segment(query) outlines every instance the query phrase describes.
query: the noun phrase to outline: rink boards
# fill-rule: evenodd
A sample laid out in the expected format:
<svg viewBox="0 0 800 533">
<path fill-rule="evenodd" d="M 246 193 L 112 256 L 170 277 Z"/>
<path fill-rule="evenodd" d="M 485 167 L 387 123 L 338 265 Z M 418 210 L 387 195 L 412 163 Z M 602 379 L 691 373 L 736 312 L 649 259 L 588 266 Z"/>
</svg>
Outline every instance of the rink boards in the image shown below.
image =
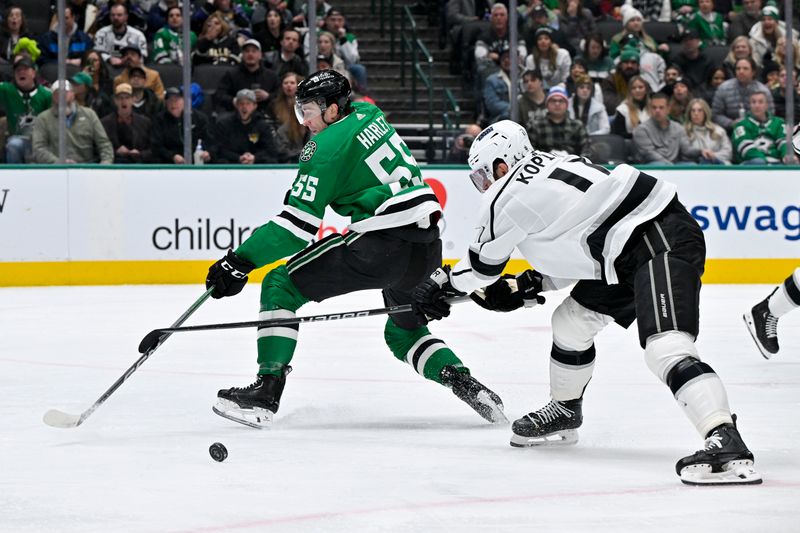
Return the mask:
<svg viewBox="0 0 800 533">
<path fill-rule="evenodd" d="M 235 247 L 261 224 L 280 211 L 286 193 L 296 174 L 296 167 L 275 166 L 246 169 L 240 167 L 195 167 L 191 168 L 117 167 L 67 168 L 32 166 L 0 170 L 0 286 L 115 284 L 202 283 L 210 262 L 221 257 L 228 248 Z M 800 263 L 800 169 L 748 169 L 741 167 L 688 167 L 678 170 L 660 167 L 645 170 L 649 173 L 677 184 L 680 198 L 703 228 L 709 250 L 705 283 L 777 283 Z M 463 254 L 472 238 L 481 198 L 468 179 L 466 167 L 423 166 L 423 175 L 445 207 L 445 224 L 442 236 L 445 258 L 453 262 Z M 348 221 L 329 210 L 317 238 L 345 229 Z M 509 263 L 508 271 L 519 271 L 528 265 L 517 256 Z M 260 280 L 268 269 L 261 269 L 250 278 Z"/>
</svg>

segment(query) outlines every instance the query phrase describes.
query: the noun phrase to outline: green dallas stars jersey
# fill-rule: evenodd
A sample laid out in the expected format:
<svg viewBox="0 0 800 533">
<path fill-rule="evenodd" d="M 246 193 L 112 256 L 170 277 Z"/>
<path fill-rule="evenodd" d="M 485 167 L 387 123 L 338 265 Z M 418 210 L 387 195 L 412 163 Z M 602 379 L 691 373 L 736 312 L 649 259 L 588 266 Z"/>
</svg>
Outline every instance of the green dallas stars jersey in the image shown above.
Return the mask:
<svg viewBox="0 0 800 533">
<path fill-rule="evenodd" d="M 354 103 L 350 114 L 318 133 L 301 151 L 298 174 L 286 196 L 283 210 L 255 232 L 234 252 L 259 267 L 292 255 L 303 249 L 315 236 L 322 221 L 326 207 L 330 206 L 338 214 L 351 218 L 350 231 L 363 232 L 417 224 L 421 227 L 429 227 L 432 214 L 441 212 L 441 208 L 432 190 L 422 181 L 421 172 L 409 149 L 376 106 L 366 103 Z"/>
<path fill-rule="evenodd" d="M 769 114 L 765 123 L 760 123 L 748 112 L 745 117 L 734 125 L 733 134 L 733 146 L 737 154 L 739 161 L 744 161 L 749 159 L 762 158 L 771 163 L 781 162 L 786 153 L 785 132 L 785 124 L 783 119 Z"/>
</svg>

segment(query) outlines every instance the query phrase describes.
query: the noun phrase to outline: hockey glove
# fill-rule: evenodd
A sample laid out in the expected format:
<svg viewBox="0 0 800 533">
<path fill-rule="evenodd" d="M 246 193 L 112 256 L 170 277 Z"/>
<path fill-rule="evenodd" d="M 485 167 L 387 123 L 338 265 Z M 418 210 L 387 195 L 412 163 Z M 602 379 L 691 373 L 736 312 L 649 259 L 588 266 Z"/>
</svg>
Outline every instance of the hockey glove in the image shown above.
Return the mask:
<svg viewBox="0 0 800 533">
<path fill-rule="evenodd" d="M 470 294 L 471 299 L 485 309 L 501 312 L 509 312 L 522 307 L 532 307 L 536 305 L 545 303 L 545 298 L 541 296 L 543 276 L 534 270 L 527 270 L 517 276 L 507 274 L 503 276 L 494 283 L 481 291 L 476 291 Z"/>
<path fill-rule="evenodd" d="M 427 320 L 439 320 L 450 315 L 451 304 L 445 299 L 457 296 L 463 296 L 464 294 L 453 287 L 449 280 L 450 266 L 445 266 L 433 272 L 430 277 L 415 288 L 412 295 L 414 300 L 413 306 L 416 313 L 423 316 Z"/>
<path fill-rule="evenodd" d="M 249 271 L 250 273 L 256 266 L 246 260 L 239 257 L 230 249 L 226 256 L 210 266 L 206 281 L 206 289 L 214 288 L 211 296 L 216 299 L 229 296 L 233 296 L 239 293 L 247 283 Z"/>
</svg>

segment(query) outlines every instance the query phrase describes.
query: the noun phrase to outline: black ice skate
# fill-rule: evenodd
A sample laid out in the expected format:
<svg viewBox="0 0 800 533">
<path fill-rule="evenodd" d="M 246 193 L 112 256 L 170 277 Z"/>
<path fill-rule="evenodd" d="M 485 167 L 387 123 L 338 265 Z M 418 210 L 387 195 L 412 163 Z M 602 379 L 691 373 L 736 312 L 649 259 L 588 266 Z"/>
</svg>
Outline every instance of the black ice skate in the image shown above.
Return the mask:
<svg viewBox="0 0 800 533">
<path fill-rule="evenodd" d="M 777 334 L 777 329 L 778 317 L 772 315 L 769 309 L 768 298 L 753 307 L 750 311 L 744 314 L 743 318 L 753 339 L 764 358 L 770 359 L 772 355 L 777 354 L 779 350 Z"/>
<path fill-rule="evenodd" d="M 273 416 L 278 411 L 280 400 L 285 384 L 286 376 L 291 370 L 290 365 L 283 368 L 281 376 L 265 375 L 259 375 L 254 383 L 246 387 L 236 387 L 219 391 L 217 404 L 212 408 L 215 413 L 230 420 L 258 429 L 266 428 L 271 425 Z"/>
<path fill-rule="evenodd" d="M 528 414 L 514 422 L 512 426 L 512 434 L 510 445 L 517 447 L 574 444 L 578 442 L 578 434 L 577 430 L 582 424 L 582 398 L 572 400 L 562 401 L 551 400 L 545 407 Z"/>
<path fill-rule="evenodd" d="M 694 485 L 745 484 L 762 484 L 762 476 L 753 469 L 754 460 L 753 456 L 744 443 L 735 425 L 736 418 L 734 414 L 734 424 L 723 424 L 714 429 L 706 438 L 704 449 L 698 451 L 692 455 L 683 458 L 676 463 L 676 471 L 684 484 Z"/>
<path fill-rule="evenodd" d="M 442 384 L 452 389 L 453 393 L 467 404 L 486 420 L 494 423 L 509 422 L 503 411 L 503 403 L 499 396 L 479 382 L 468 373 L 460 372 L 453 366 L 449 365 L 443 368 L 440 375 Z"/>
</svg>

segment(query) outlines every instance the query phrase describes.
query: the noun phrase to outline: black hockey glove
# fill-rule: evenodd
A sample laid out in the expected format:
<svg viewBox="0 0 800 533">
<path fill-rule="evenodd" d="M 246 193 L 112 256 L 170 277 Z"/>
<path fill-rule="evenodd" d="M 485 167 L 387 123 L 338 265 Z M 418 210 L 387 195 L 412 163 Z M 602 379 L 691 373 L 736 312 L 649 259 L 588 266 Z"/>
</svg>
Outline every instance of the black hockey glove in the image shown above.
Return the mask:
<svg viewBox="0 0 800 533">
<path fill-rule="evenodd" d="M 239 257 L 230 249 L 226 256 L 210 266 L 206 281 L 206 289 L 214 288 L 211 296 L 216 299 L 229 296 L 233 296 L 239 293 L 247 283 L 248 279 L 248 274 L 256 267 L 252 263 Z"/>
<path fill-rule="evenodd" d="M 517 276 L 507 274 L 503 276 L 494 283 L 481 291 L 476 291 L 470 294 L 471 299 L 485 309 L 501 312 L 509 312 L 524 306 L 529 307 L 545 303 L 545 298 L 541 296 L 543 276 L 534 270 L 527 270 Z"/>
<path fill-rule="evenodd" d="M 453 287 L 449 280 L 450 266 L 445 266 L 433 272 L 430 277 L 415 288 L 412 294 L 414 299 L 413 306 L 416 313 L 423 316 L 427 320 L 439 320 L 450 315 L 451 304 L 445 300 L 456 296 L 463 296 L 464 294 Z"/>
</svg>

